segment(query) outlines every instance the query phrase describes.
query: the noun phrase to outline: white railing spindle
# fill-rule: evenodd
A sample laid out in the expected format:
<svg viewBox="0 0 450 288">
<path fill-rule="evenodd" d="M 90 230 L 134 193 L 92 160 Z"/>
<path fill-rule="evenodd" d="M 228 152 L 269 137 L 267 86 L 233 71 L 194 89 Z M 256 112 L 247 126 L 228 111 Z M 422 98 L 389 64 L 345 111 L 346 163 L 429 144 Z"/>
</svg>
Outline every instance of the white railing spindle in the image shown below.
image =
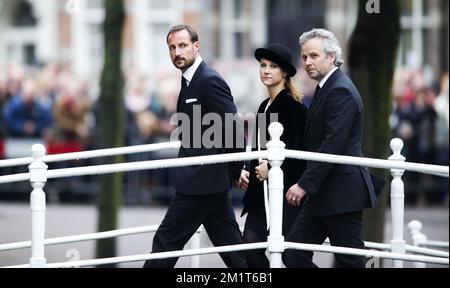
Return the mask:
<svg viewBox="0 0 450 288">
<path fill-rule="evenodd" d="M 394 253 L 406 253 L 406 244 L 403 237 L 404 221 L 404 184 L 401 178 L 403 176 L 404 170 L 396 169 L 391 169 L 391 172 L 393 179 L 391 183 L 391 191 L 390 195 L 391 201 L 392 234 L 391 247 L 392 245 L 391 251 Z M 400 154 L 403 147 L 403 140 L 396 138 L 391 141 L 390 146 L 393 152 L 393 153 L 388 159 L 394 161 L 405 161 L 405 157 Z M 393 260 L 393 268 L 403 268 L 403 261 L 397 260 Z"/>
<path fill-rule="evenodd" d="M 270 230 L 268 240 L 269 245 L 268 250 L 270 254 L 270 268 L 282 268 L 282 254 L 284 251 L 284 237 L 282 233 L 283 197 L 283 173 L 281 166 L 285 158 L 285 144 L 280 139 L 283 132 L 283 127 L 280 123 L 276 122 L 270 125 L 268 130 L 271 137 L 271 141 L 267 143 L 268 157 L 271 167 L 269 174 L 269 188 Z"/>
<path fill-rule="evenodd" d="M 427 236 L 421 232 L 422 228 L 422 224 L 419 220 L 414 220 L 410 222 L 409 223 L 407 227 L 408 229 L 414 246 L 420 247 L 420 243 L 422 243 L 427 240 Z M 426 268 L 426 263 L 422 262 L 413 262 L 414 268 Z"/>
<path fill-rule="evenodd" d="M 40 144 L 34 144 L 31 149 L 33 161 L 29 166 L 30 180 L 33 190 L 30 196 L 32 242 L 30 264 L 30 268 L 42 268 L 46 267 L 46 260 L 44 256 L 45 223 L 46 201 L 46 197 L 43 188 L 47 180 L 47 169 L 48 167 L 42 160 L 46 152 L 46 150 L 44 146 Z"/>
</svg>

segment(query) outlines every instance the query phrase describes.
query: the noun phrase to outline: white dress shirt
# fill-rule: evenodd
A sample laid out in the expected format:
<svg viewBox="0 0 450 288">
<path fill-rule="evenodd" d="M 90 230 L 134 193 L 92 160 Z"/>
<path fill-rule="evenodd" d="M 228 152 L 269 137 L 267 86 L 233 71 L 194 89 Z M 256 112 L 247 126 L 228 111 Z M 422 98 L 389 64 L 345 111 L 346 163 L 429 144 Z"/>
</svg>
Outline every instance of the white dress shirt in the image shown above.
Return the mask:
<svg viewBox="0 0 450 288">
<path fill-rule="evenodd" d="M 319 83 L 319 87 L 322 88 L 323 88 L 324 85 L 329 78 L 338 68 L 339 67 L 336 67 L 333 69 L 328 73 L 326 75 Z"/>
<path fill-rule="evenodd" d="M 196 71 L 202 62 L 203 61 L 200 55 L 196 58 L 196 59 L 194 63 L 183 73 L 183 76 L 186 80 L 187 87 L 190 83 L 191 82 L 194 75 Z"/>
</svg>

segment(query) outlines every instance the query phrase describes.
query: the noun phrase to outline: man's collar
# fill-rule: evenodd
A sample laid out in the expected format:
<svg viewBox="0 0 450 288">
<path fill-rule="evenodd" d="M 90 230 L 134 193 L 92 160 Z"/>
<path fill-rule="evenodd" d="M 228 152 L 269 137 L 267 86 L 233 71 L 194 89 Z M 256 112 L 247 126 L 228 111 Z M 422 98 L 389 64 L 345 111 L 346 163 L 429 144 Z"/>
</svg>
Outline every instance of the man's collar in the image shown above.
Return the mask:
<svg viewBox="0 0 450 288">
<path fill-rule="evenodd" d="M 203 61 L 200 55 L 198 55 L 198 56 L 193 64 L 183 73 L 183 77 L 187 80 L 187 84 L 189 85 L 196 71 L 202 62 Z"/>
<path fill-rule="evenodd" d="M 327 74 L 326 75 L 319 83 L 320 88 L 323 88 L 324 85 L 329 78 L 338 68 L 339 67 L 336 67 L 333 69 Z"/>
</svg>

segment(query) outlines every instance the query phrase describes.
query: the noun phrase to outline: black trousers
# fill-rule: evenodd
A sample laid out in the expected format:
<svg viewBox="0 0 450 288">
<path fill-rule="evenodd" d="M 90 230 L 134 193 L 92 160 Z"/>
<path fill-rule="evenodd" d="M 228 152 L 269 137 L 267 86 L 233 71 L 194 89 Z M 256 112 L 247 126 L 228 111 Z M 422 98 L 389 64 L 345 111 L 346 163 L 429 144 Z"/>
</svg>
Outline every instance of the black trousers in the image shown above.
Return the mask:
<svg viewBox="0 0 450 288">
<path fill-rule="evenodd" d="M 293 242 L 315 244 L 322 244 L 328 236 L 331 245 L 344 247 L 365 249 L 362 237 L 362 211 L 341 214 L 318 218 L 314 217 L 311 211 L 308 207 L 304 207 L 301 211 L 292 229 L 286 238 L 286 241 Z M 312 261 L 313 252 L 300 250 L 286 249 L 283 255 L 284 262 L 287 268 L 318 268 Z M 340 254 L 335 254 L 337 267 L 342 268 L 364 268 L 366 262 L 364 257 L 360 256 Z"/>
<path fill-rule="evenodd" d="M 203 224 L 208 235 L 214 246 L 222 246 L 242 243 L 242 236 L 235 218 L 235 214 L 228 196 L 228 192 L 208 195 L 188 195 L 176 194 L 172 200 L 168 210 L 164 218 L 153 239 L 152 253 L 181 250 L 199 227 Z M 235 252 L 219 253 L 228 268 L 247 268 L 245 258 L 240 251 Z M 170 268 L 175 266 L 178 258 L 169 258 L 165 259 L 147 260 L 144 265 L 144 268 Z"/>
<path fill-rule="evenodd" d="M 266 223 L 265 214 L 257 212 L 248 212 L 245 224 L 244 231 L 243 235 L 244 243 L 250 243 L 263 242 L 267 241 L 267 237 L 268 233 Z M 248 267 L 251 268 L 270 268 L 270 263 L 265 253 L 266 249 L 257 249 L 253 250 L 247 250 L 243 252 L 246 258 Z"/>
<path fill-rule="evenodd" d="M 243 235 L 244 243 L 266 242 L 269 234 L 266 223 L 266 214 L 262 212 L 250 210 L 252 211 L 248 211 Z M 249 268 L 270 268 L 270 263 L 265 253 L 266 249 L 257 249 L 253 250 L 247 250 L 244 252 L 247 260 L 247 264 Z M 283 221 L 282 232 L 285 237 L 289 231 L 290 231 L 299 213 L 300 209 L 288 204 L 284 199 L 283 206 Z"/>
</svg>

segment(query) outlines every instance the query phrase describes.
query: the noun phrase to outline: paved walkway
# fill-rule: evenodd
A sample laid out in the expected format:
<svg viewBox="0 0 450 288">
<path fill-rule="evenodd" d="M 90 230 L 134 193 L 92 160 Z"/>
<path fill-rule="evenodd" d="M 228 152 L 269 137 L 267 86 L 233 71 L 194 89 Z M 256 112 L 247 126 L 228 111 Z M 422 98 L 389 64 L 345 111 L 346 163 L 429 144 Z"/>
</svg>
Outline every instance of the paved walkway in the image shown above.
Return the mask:
<svg viewBox="0 0 450 288">
<path fill-rule="evenodd" d="M 47 208 L 46 237 L 56 237 L 95 232 L 97 223 L 97 211 L 95 206 L 49 205 Z M 0 203 L 0 244 L 29 240 L 31 235 L 30 228 L 30 216 L 28 204 Z M 423 232 L 432 240 L 449 241 L 449 207 L 437 207 L 406 209 L 405 214 L 405 224 L 414 219 L 421 220 L 424 226 Z M 120 219 L 120 228 L 125 228 L 159 224 L 164 216 L 167 207 L 152 207 L 144 208 L 126 207 L 121 210 Z M 62 245 L 50 246 L 46 248 L 47 263 L 68 261 L 79 255 L 80 259 L 90 259 L 94 257 L 96 244 L 92 241 L 79 243 L 71 243 Z M 153 234 L 141 234 L 137 235 L 120 237 L 118 241 L 118 256 L 142 254 L 150 251 Z M 30 249 L 0 252 L 0 266 L 22 264 L 27 263 L 30 256 Z M 200 256 L 200 267 L 225 267 L 219 256 L 215 254 Z M 333 257 L 329 254 L 320 254 L 315 258 L 320 267 L 330 267 Z M 119 267 L 141 267 L 144 262 L 121 263 Z M 182 258 L 177 262 L 177 267 L 189 267 L 189 258 Z M 207 247 L 212 246 L 206 235 L 202 233 L 202 240 L 201 247 Z M 385 236 L 388 240 L 391 234 L 390 230 L 389 213 L 387 213 L 386 230 Z M 238 221 L 242 226 L 246 218 L 239 217 L 242 208 L 235 208 Z M 411 241 L 405 229 L 405 238 L 408 243 Z M 391 260 L 385 261 L 385 266 L 390 266 Z"/>
</svg>

